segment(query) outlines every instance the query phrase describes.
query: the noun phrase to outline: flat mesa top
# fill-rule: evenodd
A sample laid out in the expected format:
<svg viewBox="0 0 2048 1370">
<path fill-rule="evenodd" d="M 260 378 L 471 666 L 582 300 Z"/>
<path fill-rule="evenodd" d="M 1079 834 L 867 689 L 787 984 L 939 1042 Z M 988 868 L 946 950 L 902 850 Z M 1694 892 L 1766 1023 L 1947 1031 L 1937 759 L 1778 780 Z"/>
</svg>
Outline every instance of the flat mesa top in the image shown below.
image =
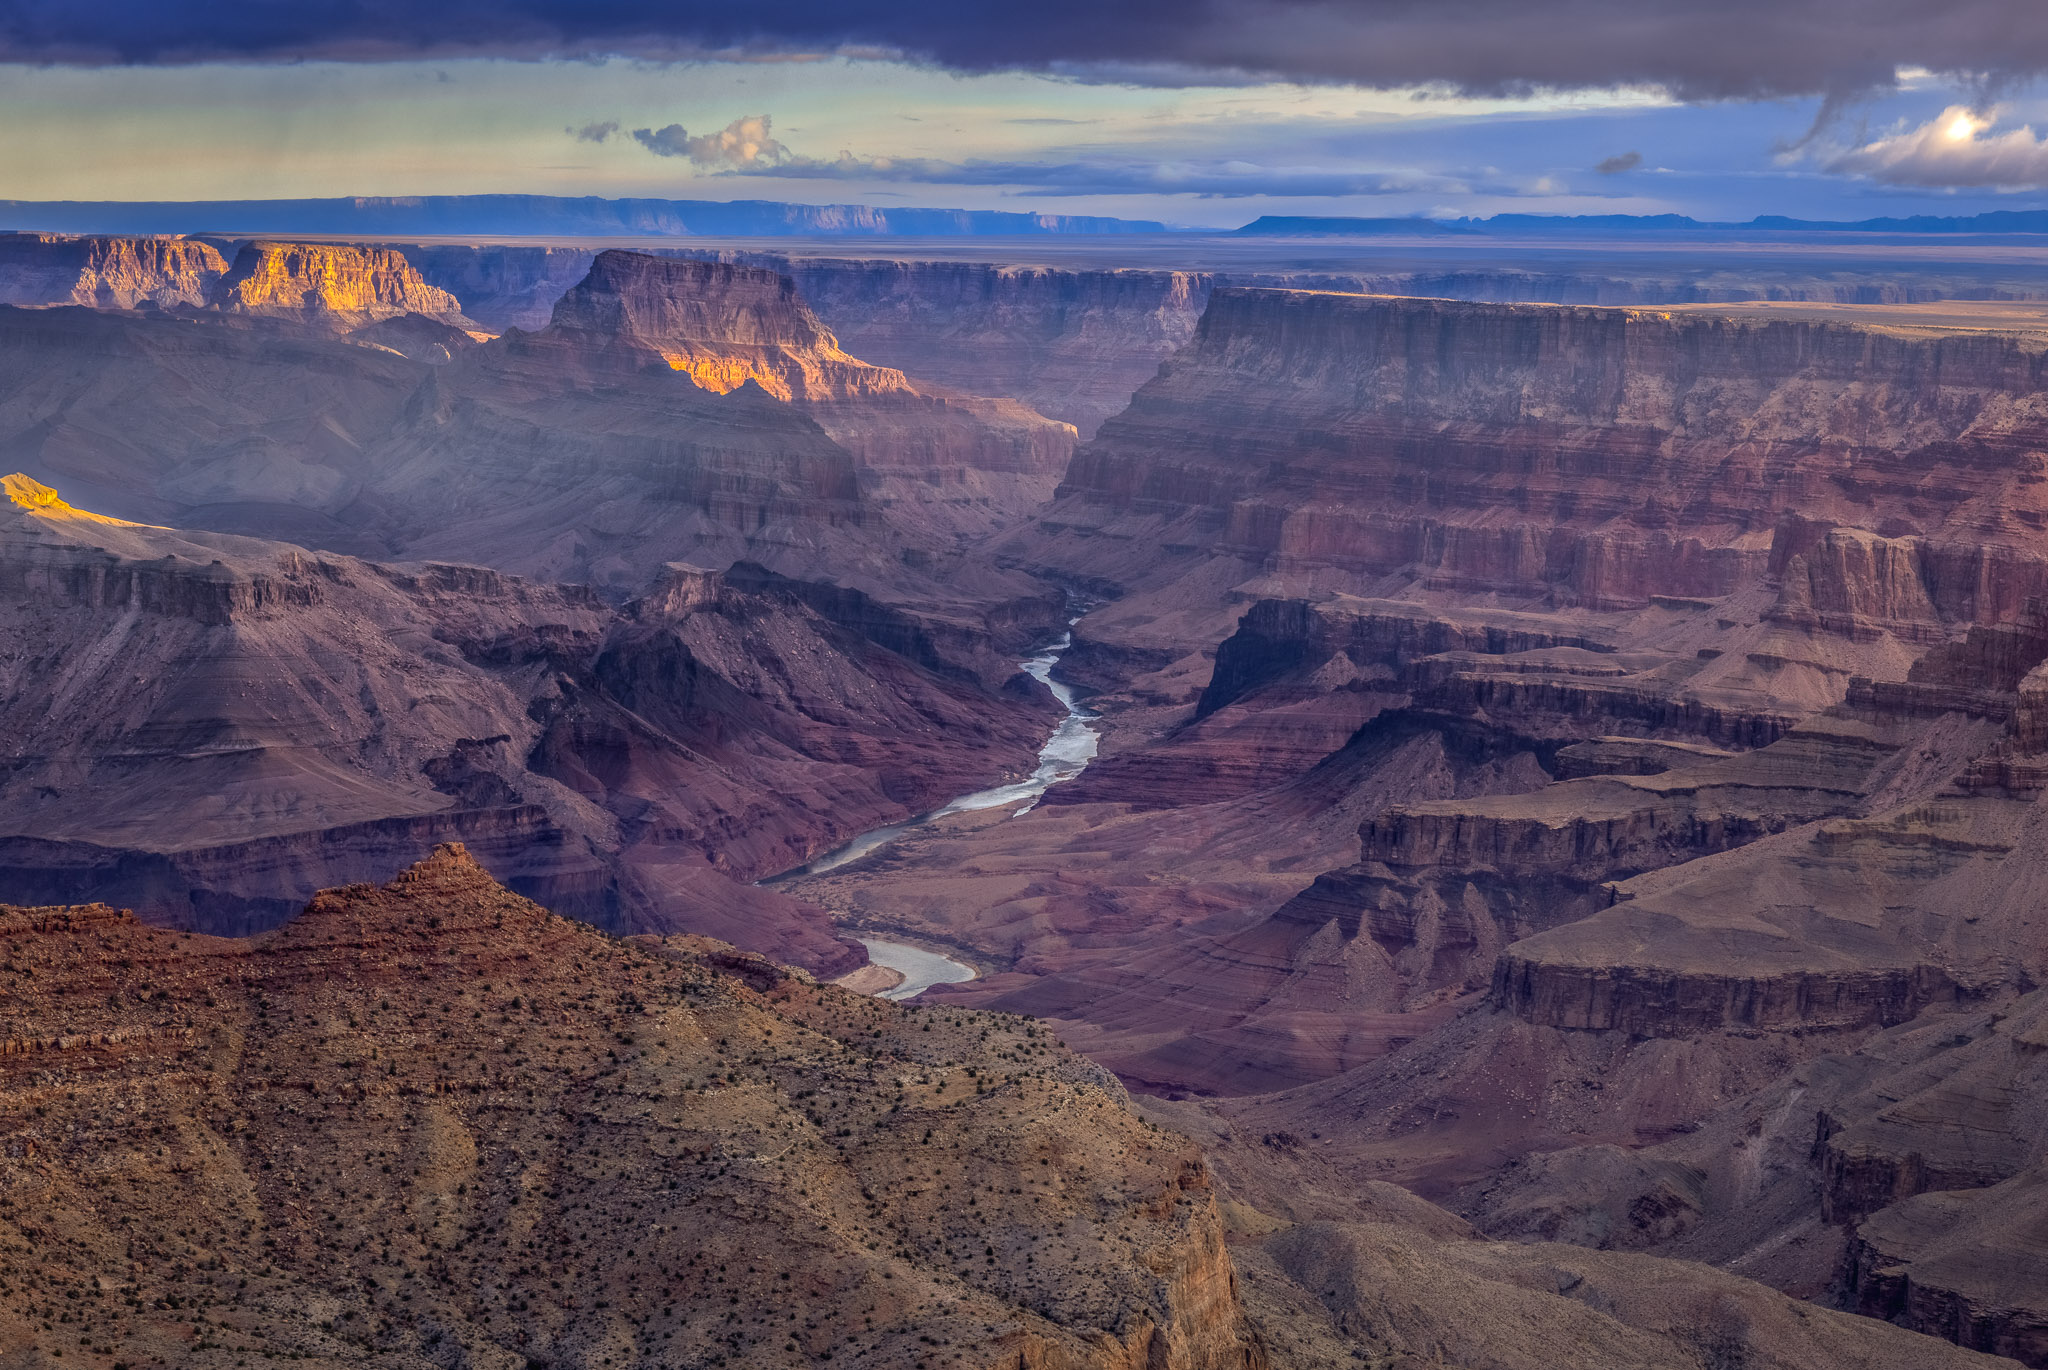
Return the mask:
<svg viewBox="0 0 2048 1370">
<path fill-rule="evenodd" d="M 1917 336 L 1940 336 L 1963 332 L 1992 332 L 2016 334 L 2048 341 L 2048 300 L 1984 301 L 1946 300 L 1916 303 L 1866 304 L 1793 301 L 1765 301 L 1663 305 L 1658 312 L 1746 319 L 1841 323 Z"/>
</svg>

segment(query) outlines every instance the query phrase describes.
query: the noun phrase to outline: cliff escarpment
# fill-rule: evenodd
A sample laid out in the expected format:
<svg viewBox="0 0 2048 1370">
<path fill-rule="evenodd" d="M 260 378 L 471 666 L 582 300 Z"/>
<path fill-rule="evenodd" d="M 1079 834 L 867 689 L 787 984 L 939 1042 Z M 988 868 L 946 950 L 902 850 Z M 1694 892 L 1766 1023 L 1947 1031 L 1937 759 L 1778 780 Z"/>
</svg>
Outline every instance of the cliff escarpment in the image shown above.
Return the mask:
<svg viewBox="0 0 2048 1370">
<path fill-rule="evenodd" d="M 1074 424 L 1085 439 L 1125 406 L 1162 360 L 1190 340 L 1213 283 L 1209 272 L 1126 269 L 1072 270 L 1030 265 L 720 253 L 725 257 L 783 271 L 847 345 L 862 356 L 973 394 L 1009 396 L 1044 414 Z"/>
<path fill-rule="evenodd" d="M 427 284 L 404 255 L 391 249 L 349 245 L 257 241 L 243 245 L 228 270 L 213 284 L 208 303 L 224 312 L 329 324 L 345 329 L 404 314 L 418 314 L 453 322 L 464 321 L 457 299 L 445 291 Z"/>
<path fill-rule="evenodd" d="M 219 252 L 209 243 L 177 237 L 80 237 L 40 233 L 0 233 L 0 304 L 29 306 L 76 305 L 104 309 L 132 309 L 146 305 L 164 308 L 204 306 L 227 267 Z"/>
<path fill-rule="evenodd" d="M 1255 570 L 1360 584 L 1394 574 L 1433 589 L 1509 594 L 1595 608 L 1645 606 L 1658 596 L 1718 599 L 1806 557 L 1799 571 L 1812 612 L 1871 624 L 2007 619 L 2043 584 L 2044 484 L 2036 455 L 2048 416 L 2037 393 L 2047 362 L 2011 337 L 1979 335 L 1927 340 L 1831 324 L 1741 321 L 1629 311 L 1225 289 L 1214 292 L 1195 337 L 1076 458 L 1058 501 L 1017 554 L 1119 579 L 1110 544 L 1149 528 L 1165 542 L 1207 542 Z M 1903 541 L 1891 578 L 1904 586 L 1859 607 L 1814 570 L 1813 546 L 1836 526 Z"/>
</svg>

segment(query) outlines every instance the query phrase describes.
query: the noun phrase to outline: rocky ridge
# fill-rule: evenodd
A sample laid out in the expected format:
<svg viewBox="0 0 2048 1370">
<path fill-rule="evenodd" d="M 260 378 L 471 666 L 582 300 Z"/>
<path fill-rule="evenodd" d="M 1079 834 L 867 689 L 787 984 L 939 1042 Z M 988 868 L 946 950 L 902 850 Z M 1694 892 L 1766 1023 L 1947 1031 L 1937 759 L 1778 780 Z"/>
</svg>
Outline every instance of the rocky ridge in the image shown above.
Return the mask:
<svg viewBox="0 0 2048 1370">
<path fill-rule="evenodd" d="M 461 847 L 445 846 L 386 886 L 332 889 L 276 933 L 245 943 L 157 931 L 107 907 L 4 908 L 0 1074 L 9 1119 L 0 1169 L 0 1342 L 35 1363 L 229 1366 L 254 1355 L 343 1364 L 599 1367 L 608 1363 L 926 1366 L 960 1362 L 1082 1369 L 1246 1370 L 1264 1362 L 1243 1318 L 1207 1174 L 1192 1146 L 1131 1116 L 1113 1082 L 1022 1020 L 898 1009 L 703 940 L 616 942 L 506 892 Z"/>
</svg>

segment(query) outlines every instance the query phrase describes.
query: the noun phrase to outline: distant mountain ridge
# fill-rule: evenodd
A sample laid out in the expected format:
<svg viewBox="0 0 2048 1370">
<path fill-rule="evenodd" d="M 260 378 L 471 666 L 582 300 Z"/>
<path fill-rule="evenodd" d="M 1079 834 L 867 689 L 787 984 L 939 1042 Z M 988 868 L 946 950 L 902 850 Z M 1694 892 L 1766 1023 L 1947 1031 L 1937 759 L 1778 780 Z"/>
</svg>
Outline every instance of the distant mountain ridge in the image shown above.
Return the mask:
<svg viewBox="0 0 2048 1370">
<path fill-rule="evenodd" d="M 1965 234 L 2048 233 L 2048 210 L 2000 210 L 1966 216 L 1937 216 L 1883 217 L 1852 221 L 1807 220 L 1778 215 L 1760 215 L 1746 222 L 1703 221 L 1676 214 L 1639 216 L 1627 215 L 1556 216 L 1525 214 L 1503 214 L 1484 219 L 1445 220 L 1448 225 L 1473 229 L 1483 233 L 1543 233 L 1666 232 L 1750 230 L 1772 232 L 1843 232 L 1909 234 Z"/>
<path fill-rule="evenodd" d="M 514 194 L 403 197 L 346 197 L 310 199 L 180 201 L 0 201 L 0 227 L 63 233 L 142 234 L 216 232 L 236 234 L 366 234 L 610 236 L 954 236 L 1164 233 L 1159 222 L 1099 217 L 979 210 L 798 204 L 760 200 L 726 202 L 643 198 L 615 199 Z"/>
</svg>

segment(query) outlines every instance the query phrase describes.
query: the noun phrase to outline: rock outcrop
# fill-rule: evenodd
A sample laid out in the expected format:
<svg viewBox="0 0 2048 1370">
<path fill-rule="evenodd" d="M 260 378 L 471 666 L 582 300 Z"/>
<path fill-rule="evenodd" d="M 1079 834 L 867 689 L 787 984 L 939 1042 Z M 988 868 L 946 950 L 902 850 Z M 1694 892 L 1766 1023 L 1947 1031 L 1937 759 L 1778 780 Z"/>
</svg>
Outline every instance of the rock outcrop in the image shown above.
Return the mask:
<svg viewBox="0 0 2048 1370">
<path fill-rule="evenodd" d="M 202 307 L 227 267 L 219 252 L 207 242 L 175 237 L 82 237 L 37 233 L 0 233 L 0 305 L 34 306 L 75 305 L 104 309 Z"/>
<path fill-rule="evenodd" d="M 455 296 L 426 283 L 404 255 L 391 249 L 351 245 L 256 241 L 242 245 L 229 269 L 213 285 L 208 303 L 224 312 L 334 326 L 341 330 L 404 314 L 419 314 L 451 323 L 466 323 Z"/>
<path fill-rule="evenodd" d="M 461 847 L 443 847 L 387 885 L 331 889 L 266 938 L 237 942 L 157 931 L 107 907 L 0 908 L 7 992 L 0 1004 L 0 1149 L 9 1183 L 0 1200 L 0 1343 L 16 1356 L 209 1366 L 262 1355 L 355 1364 L 601 1367 L 609 1363 L 904 1366 L 943 1356 L 1047 1370 L 1252 1370 L 1264 1361 L 1244 1319 L 1207 1170 L 1188 1141 L 1139 1122 L 1097 1072 L 1021 1019 L 897 1009 L 703 939 L 614 941 L 505 891 Z"/>
</svg>

